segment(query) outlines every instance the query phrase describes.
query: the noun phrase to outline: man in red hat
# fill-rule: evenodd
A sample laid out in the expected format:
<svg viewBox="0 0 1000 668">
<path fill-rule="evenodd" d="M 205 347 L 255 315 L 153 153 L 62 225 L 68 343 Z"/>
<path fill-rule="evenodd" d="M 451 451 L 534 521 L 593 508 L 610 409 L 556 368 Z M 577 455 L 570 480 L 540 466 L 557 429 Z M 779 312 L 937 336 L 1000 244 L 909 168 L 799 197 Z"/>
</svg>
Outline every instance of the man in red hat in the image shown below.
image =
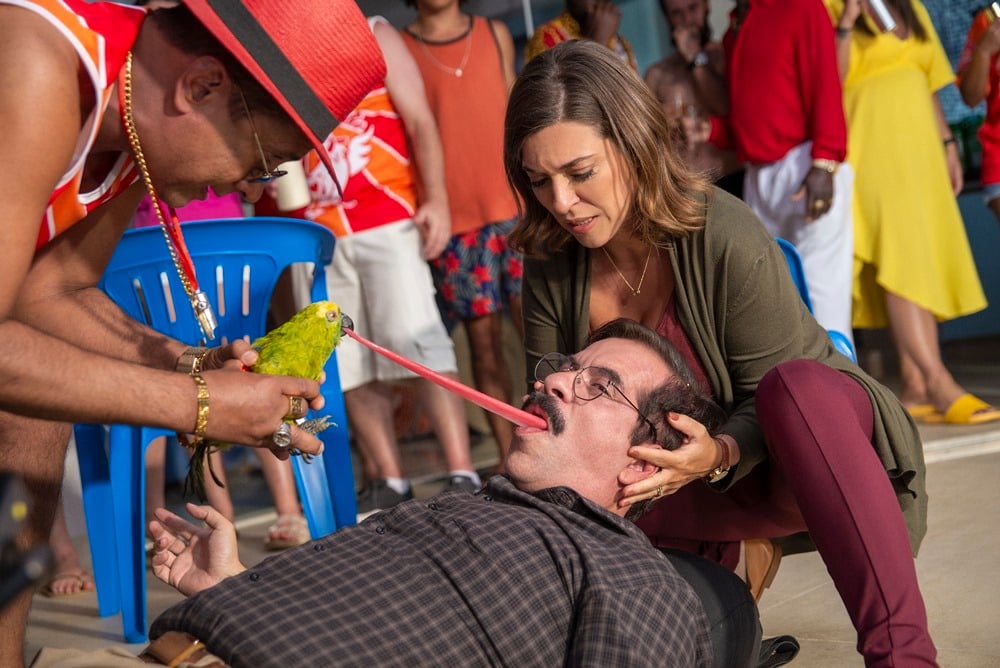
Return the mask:
<svg viewBox="0 0 1000 668">
<path fill-rule="evenodd" d="M 280 162 L 298 158 L 321 141 L 383 75 L 385 63 L 355 2 L 331 0 L 321 3 L 281 0 L 230 2 L 185 0 L 183 5 L 150 11 L 111 3 L 89 3 L 82 0 L 0 0 L 0 124 L 4 129 L 0 160 L 5 167 L 0 184 L 0 341 L 0 469 L 21 476 L 28 489 L 30 513 L 17 543 L 23 548 L 46 541 L 60 487 L 71 421 L 159 426 L 217 440 L 271 448 L 283 458 L 290 446 L 311 454 L 320 451 L 320 440 L 296 428 L 286 434 L 283 419 L 296 406 L 320 408 L 319 385 L 308 380 L 238 373 L 233 370 L 256 359 L 246 343 L 236 342 L 203 354 L 138 324 L 115 307 L 95 286 L 141 198 L 147 193 L 165 209 L 203 198 L 210 186 L 218 194 L 236 192 L 254 202 Z M 0 612 L 0 657 L 4 666 L 19 666 L 30 593 L 24 593 Z M 178 230 L 172 230 L 173 242 L 183 267 L 185 248 Z M 192 285 L 192 304 L 201 309 L 199 295 Z M 203 314 L 207 333 L 212 320 Z"/>
</svg>

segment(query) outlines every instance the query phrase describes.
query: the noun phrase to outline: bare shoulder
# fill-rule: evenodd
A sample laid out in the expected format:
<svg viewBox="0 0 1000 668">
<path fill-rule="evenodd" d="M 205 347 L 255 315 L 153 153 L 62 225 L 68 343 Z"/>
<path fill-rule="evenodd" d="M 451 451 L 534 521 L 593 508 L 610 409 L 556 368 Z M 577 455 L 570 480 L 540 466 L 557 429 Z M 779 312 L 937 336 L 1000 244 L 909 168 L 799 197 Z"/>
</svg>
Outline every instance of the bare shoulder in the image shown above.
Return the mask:
<svg viewBox="0 0 1000 668">
<path fill-rule="evenodd" d="M 58 88 L 70 84 L 76 90 L 78 57 L 70 42 L 48 21 L 33 11 L 10 5 L 2 5 L 0 9 L 0 62 L 4 63 L 0 70 L 0 83 L 7 99 L 14 101 L 19 100 L 16 91 L 25 86 Z"/>
</svg>

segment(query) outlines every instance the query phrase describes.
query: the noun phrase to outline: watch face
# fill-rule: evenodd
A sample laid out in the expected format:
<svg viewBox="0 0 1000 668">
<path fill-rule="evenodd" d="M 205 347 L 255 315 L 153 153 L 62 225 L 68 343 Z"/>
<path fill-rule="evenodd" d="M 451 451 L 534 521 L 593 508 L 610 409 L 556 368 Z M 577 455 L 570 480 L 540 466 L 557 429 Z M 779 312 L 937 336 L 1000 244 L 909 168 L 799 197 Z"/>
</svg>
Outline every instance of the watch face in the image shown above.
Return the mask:
<svg viewBox="0 0 1000 668">
<path fill-rule="evenodd" d="M 707 65 L 709 62 L 709 57 L 707 53 L 703 51 L 699 51 L 695 56 L 692 62 L 693 66 L 698 67 Z"/>
</svg>

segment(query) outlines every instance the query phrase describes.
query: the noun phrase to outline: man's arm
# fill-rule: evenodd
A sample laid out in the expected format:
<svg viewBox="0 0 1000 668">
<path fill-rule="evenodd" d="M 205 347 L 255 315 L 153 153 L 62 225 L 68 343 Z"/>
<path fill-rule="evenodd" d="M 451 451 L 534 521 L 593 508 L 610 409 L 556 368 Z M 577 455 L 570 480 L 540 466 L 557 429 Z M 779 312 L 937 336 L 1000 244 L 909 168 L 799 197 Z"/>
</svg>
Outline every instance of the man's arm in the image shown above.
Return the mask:
<svg viewBox="0 0 1000 668">
<path fill-rule="evenodd" d="M 386 86 L 393 104 L 401 116 L 414 157 L 419 177 L 420 194 L 418 207 L 413 219 L 424 237 L 424 259 L 437 258 L 451 237 L 451 220 L 444 174 L 444 160 L 441 142 L 435 119 L 427 101 L 424 85 L 417 65 L 402 39 L 392 26 L 378 21 L 373 30 L 387 64 Z"/>
</svg>

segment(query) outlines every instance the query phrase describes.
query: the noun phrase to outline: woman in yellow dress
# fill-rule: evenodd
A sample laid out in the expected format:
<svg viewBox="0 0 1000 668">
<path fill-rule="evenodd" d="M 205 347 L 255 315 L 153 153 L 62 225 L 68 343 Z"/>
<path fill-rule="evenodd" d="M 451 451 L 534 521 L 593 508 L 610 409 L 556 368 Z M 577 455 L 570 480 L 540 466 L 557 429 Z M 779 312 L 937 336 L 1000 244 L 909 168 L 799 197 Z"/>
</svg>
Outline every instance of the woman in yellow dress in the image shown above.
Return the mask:
<svg viewBox="0 0 1000 668">
<path fill-rule="evenodd" d="M 936 323 L 982 310 L 986 303 L 955 196 L 962 190 L 962 173 L 956 145 L 942 112 L 935 92 L 956 78 L 920 0 L 883 0 L 896 26 L 882 33 L 867 0 L 824 0 L 836 27 L 836 41 L 848 128 L 848 160 L 856 171 L 853 212 L 855 229 L 855 270 L 853 324 L 859 328 L 889 327 L 899 356 L 902 382 L 900 399 L 918 421 L 975 424 L 1000 419 L 1000 411 L 965 391 L 942 363 Z"/>
</svg>

